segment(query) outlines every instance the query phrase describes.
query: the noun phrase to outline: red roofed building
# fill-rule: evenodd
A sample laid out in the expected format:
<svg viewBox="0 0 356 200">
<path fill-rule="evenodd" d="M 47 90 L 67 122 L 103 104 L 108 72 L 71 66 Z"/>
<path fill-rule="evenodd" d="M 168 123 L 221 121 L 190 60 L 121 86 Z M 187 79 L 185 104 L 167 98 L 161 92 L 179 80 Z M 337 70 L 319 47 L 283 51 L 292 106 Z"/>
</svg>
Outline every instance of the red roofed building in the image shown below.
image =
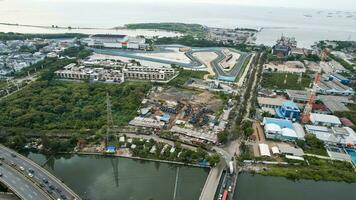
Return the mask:
<svg viewBox="0 0 356 200">
<path fill-rule="evenodd" d="M 351 120 L 348 119 L 348 118 L 342 117 L 344 118 L 340 118 L 341 123 L 345 126 L 350 127 L 354 126 L 354 125 Z"/>
<path fill-rule="evenodd" d="M 331 113 L 328 109 L 324 104 L 316 104 L 314 103 L 312 107 L 314 113 L 325 114 L 331 114 Z"/>
</svg>

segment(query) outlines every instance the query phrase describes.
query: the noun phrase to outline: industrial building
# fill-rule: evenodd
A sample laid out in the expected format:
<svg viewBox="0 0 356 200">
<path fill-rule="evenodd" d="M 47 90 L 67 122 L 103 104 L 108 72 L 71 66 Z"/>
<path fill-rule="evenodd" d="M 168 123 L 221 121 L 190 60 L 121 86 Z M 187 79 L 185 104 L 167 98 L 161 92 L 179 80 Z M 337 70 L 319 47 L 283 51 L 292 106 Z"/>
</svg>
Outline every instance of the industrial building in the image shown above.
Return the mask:
<svg viewBox="0 0 356 200">
<path fill-rule="evenodd" d="M 277 57 L 285 57 L 291 55 L 292 49 L 297 47 L 297 43 L 295 39 L 296 38 L 291 38 L 283 36 L 278 40 L 277 39 L 277 44 L 272 47 L 272 54 L 277 55 Z"/>
<path fill-rule="evenodd" d="M 178 126 L 173 126 L 171 130 L 171 132 L 176 133 L 178 133 L 189 137 L 194 138 L 205 141 L 209 142 L 214 143 L 214 144 L 218 142 L 217 134 L 212 132 L 200 131 L 198 131 L 186 128 L 182 128 Z"/>
<path fill-rule="evenodd" d="M 355 146 L 356 144 L 356 134 L 351 128 L 347 127 L 341 127 L 343 128 L 337 127 L 330 128 L 323 126 L 322 126 L 305 125 L 305 129 L 307 133 L 315 135 L 317 138 L 327 144 L 339 145 L 350 146 Z"/>
<path fill-rule="evenodd" d="M 278 44 L 274 46 L 273 46 L 272 50 L 272 54 L 275 55 L 277 55 L 279 57 L 286 57 L 290 55 L 291 55 L 291 49 L 290 47 L 285 45 Z"/>
<path fill-rule="evenodd" d="M 297 139 L 303 140 L 305 135 L 304 131 L 300 124 L 296 123 L 293 124 L 290 120 L 283 119 L 269 118 L 265 117 L 263 120 L 262 125 L 264 125 L 264 133 L 265 131 L 266 138 L 272 139 L 276 139 L 284 141 L 292 141 L 299 140 Z"/>
<path fill-rule="evenodd" d="M 279 98 L 262 97 L 258 97 L 257 99 L 259 107 L 260 107 L 262 111 L 267 112 L 274 116 L 276 115 L 276 114 L 275 110 L 281 107 L 286 100 L 287 99 Z"/>
<path fill-rule="evenodd" d="M 355 93 L 353 89 L 335 80 L 330 81 L 328 80 L 321 80 L 316 86 L 317 93 L 331 95 L 351 96 L 353 96 Z"/>
<path fill-rule="evenodd" d="M 321 101 L 331 113 L 333 113 L 339 111 L 349 111 L 349 108 L 346 106 L 355 102 L 349 98 L 351 97 L 346 96 L 342 96 L 322 95 L 317 95 L 316 98 L 317 101 Z M 289 98 L 295 102 L 306 103 L 308 100 L 308 93 L 307 91 L 297 90 L 286 90 L 286 93 Z"/>
<path fill-rule="evenodd" d="M 341 122 L 338 117 L 337 117 L 333 115 L 327 115 L 323 114 L 311 113 L 310 116 L 310 120 L 312 124 L 317 125 L 332 127 L 333 126 L 340 126 L 341 124 Z"/>
<path fill-rule="evenodd" d="M 271 154 L 269 150 L 269 146 L 266 144 L 259 144 L 260 155 L 263 156 L 271 157 Z"/>
<path fill-rule="evenodd" d="M 303 150 L 300 148 L 296 148 L 287 144 L 277 144 L 277 146 L 281 154 L 288 155 L 296 156 L 300 156 L 300 157 L 305 155 Z"/>
<path fill-rule="evenodd" d="M 91 36 L 85 40 L 88 46 L 98 48 L 109 48 L 130 49 L 140 49 L 144 50 L 147 49 L 148 45 L 147 46 L 145 38 L 141 37 L 132 37 L 125 35 L 120 35 L 100 34 L 91 35 Z"/>
</svg>

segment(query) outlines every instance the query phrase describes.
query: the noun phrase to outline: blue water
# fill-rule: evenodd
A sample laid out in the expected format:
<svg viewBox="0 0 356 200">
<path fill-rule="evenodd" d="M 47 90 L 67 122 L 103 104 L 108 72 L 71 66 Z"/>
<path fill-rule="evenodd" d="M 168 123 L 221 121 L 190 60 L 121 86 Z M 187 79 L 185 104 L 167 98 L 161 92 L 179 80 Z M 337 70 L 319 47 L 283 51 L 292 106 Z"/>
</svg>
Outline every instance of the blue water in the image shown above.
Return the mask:
<svg viewBox="0 0 356 200">
<path fill-rule="evenodd" d="M 356 165 L 356 150 L 346 149 L 348 150 L 346 150 L 351 157 L 354 164 Z"/>
</svg>

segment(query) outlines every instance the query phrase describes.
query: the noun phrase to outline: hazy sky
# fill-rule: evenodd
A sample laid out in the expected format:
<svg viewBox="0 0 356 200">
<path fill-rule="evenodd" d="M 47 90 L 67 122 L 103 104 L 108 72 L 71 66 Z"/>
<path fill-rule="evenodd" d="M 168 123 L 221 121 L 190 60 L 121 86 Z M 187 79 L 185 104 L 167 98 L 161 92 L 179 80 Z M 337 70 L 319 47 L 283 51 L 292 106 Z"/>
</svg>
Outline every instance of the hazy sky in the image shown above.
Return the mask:
<svg viewBox="0 0 356 200">
<path fill-rule="evenodd" d="M 63 1 L 72 2 L 123 2 L 128 3 L 126 2 L 133 3 L 146 3 L 150 4 L 161 3 L 167 4 L 180 3 L 200 3 L 223 4 L 234 4 L 238 5 L 259 6 L 281 7 L 304 8 L 320 9 L 341 10 L 351 10 L 356 11 L 356 0 L 0 0 L 1 1 L 7 1 L 12 3 L 17 2 L 24 2 L 22 1 L 31 2 L 42 1 L 49 2 L 53 1 L 54 2 L 65 2 Z"/>
<path fill-rule="evenodd" d="M 309 8 L 318 9 L 329 9 L 336 10 L 334 9 L 347 10 L 356 10 L 356 0 L 45 0 L 48 1 L 96 1 L 101 2 L 105 1 L 126 2 L 140 2 L 155 3 L 162 2 L 166 3 L 171 2 L 199 3 L 205 3 L 226 4 L 250 5 L 253 6 L 262 6 L 285 7 Z M 31 0 L 26 0 L 29 1 Z"/>
</svg>

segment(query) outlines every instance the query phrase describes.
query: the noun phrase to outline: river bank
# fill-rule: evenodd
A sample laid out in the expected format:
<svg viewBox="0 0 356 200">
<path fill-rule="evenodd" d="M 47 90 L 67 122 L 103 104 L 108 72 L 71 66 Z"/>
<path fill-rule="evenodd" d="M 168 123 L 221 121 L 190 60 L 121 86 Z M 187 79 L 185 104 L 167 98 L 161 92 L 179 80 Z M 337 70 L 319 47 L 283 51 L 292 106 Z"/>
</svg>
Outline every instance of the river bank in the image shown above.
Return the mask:
<svg viewBox="0 0 356 200">
<path fill-rule="evenodd" d="M 124 158 L 136 160 L 140 160 L 147 161 L 163 163 L 179 165 L 184 166 L 193 167 L 210 169 L 212 167 L 203 165 L 186 163 L 174 161 L 164 160 L 154 159 L 137 157 L 125 155 L 108 154 L 100 153 L 82 152 L 62 152 L 59 154 L 77 155 L 85 155 L 90 156 L 94 155 L 96 156 L 113 157 Z"/>
<path fill-rule="evenodd" d="M 238 179 L 237 186 L 233 200 L 266 200 L 264 199 L 283 200 L 287 199 L 290 200 L 312 200 L 321 199 L 325 200 L 346 199 L 356 199 L 356 183 L 351 184 L 342 182 L 323 181 L 303 180 L 294 181 L 281 177 L 264 176 L 257 174 L 245 173 L 241 173 Z"/>
<path fill-rule="evenodd" d="M 283 177 L 287 178 L 291 180 L 303 180 L 326 181 L 330 181 L 352 183 L 356 183 L 356 171 L 351 163 L 333 160 L 329 160 L 306 156 L 306 162 L 283 163 L 265 164 L 260 163 L 258 164 L 245 164 L 240 168 L 244 171 L 259 174 L 265 176 Z"/>
</svg>

